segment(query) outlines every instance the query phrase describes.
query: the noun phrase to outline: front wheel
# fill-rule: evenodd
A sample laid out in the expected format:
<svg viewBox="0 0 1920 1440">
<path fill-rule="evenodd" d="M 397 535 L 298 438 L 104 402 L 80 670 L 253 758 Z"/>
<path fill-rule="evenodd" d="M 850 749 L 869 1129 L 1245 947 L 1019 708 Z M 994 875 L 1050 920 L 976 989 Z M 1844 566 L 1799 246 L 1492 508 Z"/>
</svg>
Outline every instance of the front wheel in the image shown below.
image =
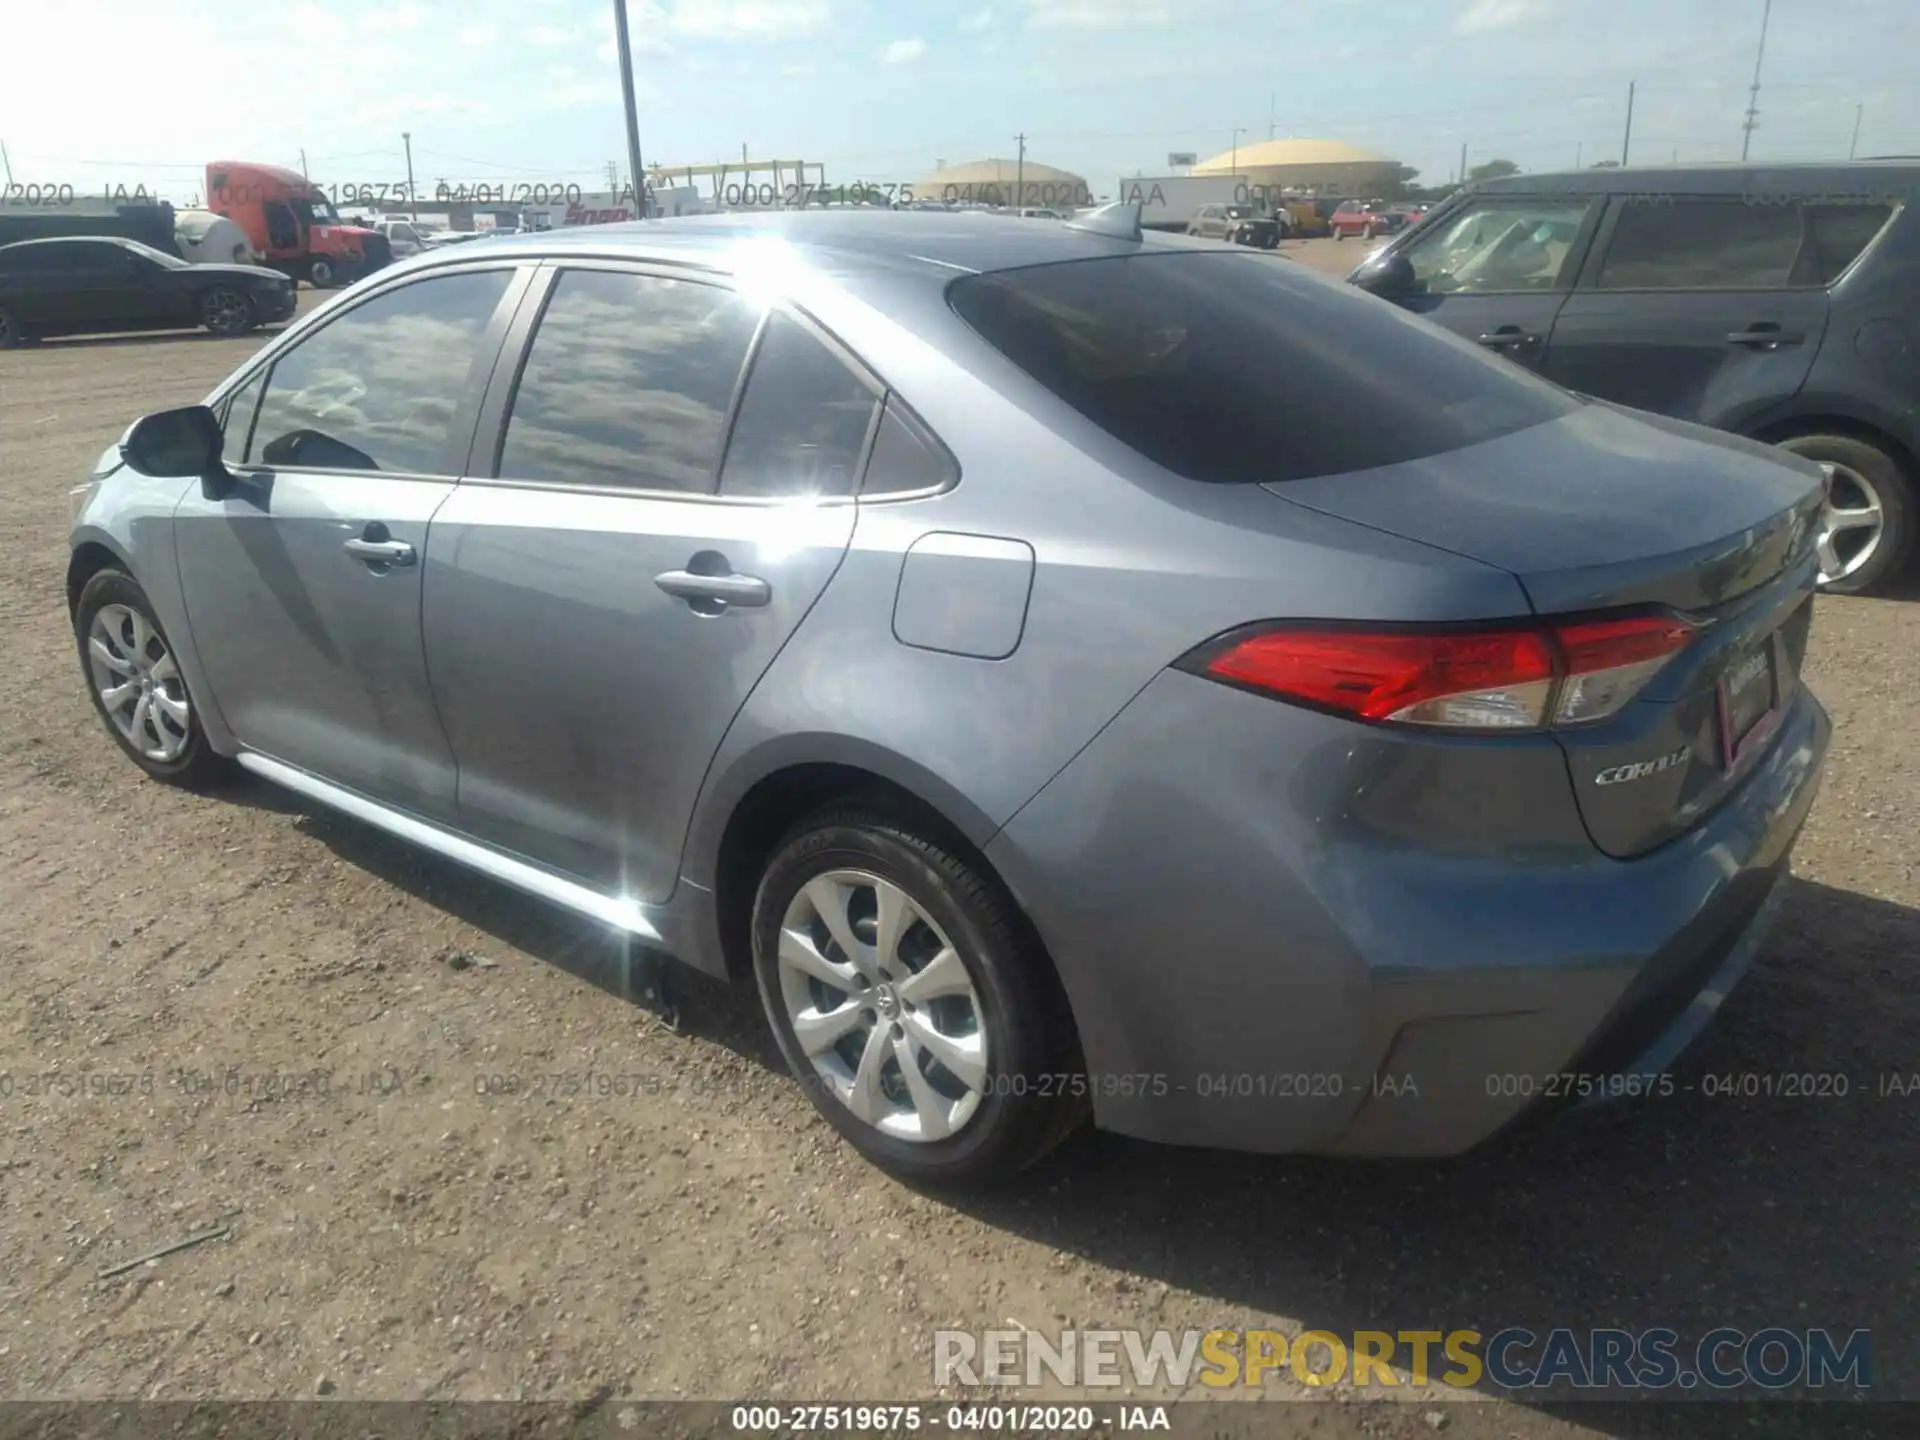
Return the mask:
<svg viewBox="0 0 1920 1440">
<path fill-rule="evenodd" d="M 311 262 L 308 272 L 309 283 L 316 289 L 329 289 L 340 283 L 339 271 L 331 260 L 324 257 L 316 257 Z"/>
<path fill-rule="evenodd" d="M 1332 233 L 1333 237 L 1336 241 L 1343 241 L 1346 237 L 1345 229 L 1335 228 Z"/>
<path fill-rule="evenodd" d="M 201 299 L 201 323 L 213 336 L 230 337 L 243 334 L 257 326 L 258 322 L 256 311 L 250 298 L 240 291 L 223 286 L 211 290 Z"/>
<path fill-rule="evenodd" d="M 1821 512 L 1817 542 L 1821 589 L 1834 594 L 1871 594 L 1900 576 L 1912 548 L 1916 496 L 1914 478 L 1899 460 L 1870 442 L 1847 435 L 1813 434 L 1782 439 L 1780 447 L 1822 464 L 1830 474 L 1828 499 Z"/>
<path fill-rule="evenodd" d="M 978 1184 L 1009 1177 L 1048 1153 L 1085 1113 L 1084 1087 L 1067 1023 L 1040 956 L 1012 901 L 989 875 L 881 809 L 850 805 L 818 811 L 791 832 L 761 876 L 752 917 L 753 961 L 761 997 L 784 1058 L 818 1110 L 868 1159 L 903 1178 L 940 1184 Z"/>
<path fill-rule="evenodd" d="M 127 573 L 110 567 L 93 575 L 82 590 L 74 615 L 76 643 L 94 706 L 112 736 L 132 761 L 153 778 L 193 790 L 217 781 L 227 764 L 207 741 L 170 644 L 141 586 Z"/>
</svg>

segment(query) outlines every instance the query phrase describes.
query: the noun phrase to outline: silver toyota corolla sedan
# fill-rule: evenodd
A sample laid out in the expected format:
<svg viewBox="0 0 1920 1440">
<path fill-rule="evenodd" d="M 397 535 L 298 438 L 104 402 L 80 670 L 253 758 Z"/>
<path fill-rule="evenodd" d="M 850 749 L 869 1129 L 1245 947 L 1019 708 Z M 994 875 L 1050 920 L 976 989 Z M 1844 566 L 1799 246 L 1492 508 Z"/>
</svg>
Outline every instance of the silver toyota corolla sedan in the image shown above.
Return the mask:
<svg viewBox="0 0 1920 1440">
<path fill-rule="evenodd" d="M 67 583 L 81 662 L 108 733 L 152 777 L 198 786 L 234 765 L 759 992 L 784 1057 L 825 1116 L 877 1163 L 923 1180 L 982 1181 L 1033 1161 L 1081 1121 L 1164 1142 L 1361 1155 L 1451 1154 L 1565 1100 L 1640 1094 L 1709 1017 L 1756 949 L 1816 786 L 1830 722 L 1799 678 L 1809 634 L 1821 472 L 1784 452 L 1571 395 L 1370 296 L 1232 246 L 1140 234 L 1127 211 L 1055 226 L 936 212 L 700 218 L 545 234 L 426 254 L 366 280 L 264 347 L 200 406 L 147 416 L 102 456 L 81 495 Z"/>
</svg>

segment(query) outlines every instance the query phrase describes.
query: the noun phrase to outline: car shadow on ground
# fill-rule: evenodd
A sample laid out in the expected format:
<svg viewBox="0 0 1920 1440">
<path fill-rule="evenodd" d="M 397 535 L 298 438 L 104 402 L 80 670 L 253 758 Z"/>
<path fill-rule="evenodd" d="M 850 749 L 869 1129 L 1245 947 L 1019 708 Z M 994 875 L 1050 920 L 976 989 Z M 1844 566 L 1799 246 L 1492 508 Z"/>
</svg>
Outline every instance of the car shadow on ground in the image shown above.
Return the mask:
<svg viewBox="0 0 1920 1440">
<path fill-rule="evenodd" d="M 1359 1162 L 1182 1150 L 1086 1130 L 1017 1184 L 986 1195 L 937 1197 L 984 1222 L 1133 1277 L 1128 1310 L 1138 1313 L 1153 1282 L 1218 1305 L 1218 1325 L 1232 1329 L 1275 1314 L 1327 1332 L 1595 1328 L 1676 1330 L 1683 1364 L 1698 1338 L 1714 1328 L 1870 1331 L 1874 1398 L 1920 1398 L 1914 1339 L 1920 1325 L 1913 1236 L 1920 1227 L 1920 990 L 1911 981 L 1920 946 L 1920 909 L 1796 880 L 1776 932 L 1747 979 L 1674 1073 L 1674 1093 L 1573 1114 L 1445 1162 Z M 231 798 L 288 813 L 338 855 L 512 946 L 630 1001 L 622 944 L 607 932 L 344 818 L 310 810 L 263 782 L 245 780 Z M 1909 1434 L 1907 1418 L 1875 1406 L 1598 1403 L 1542 1404 L 1538 1408 L 1630 1440 L 1673 1434 Z M 691 1032 L 777 1070 L 782 1064 L 752 994 L 679 970 Z M 1039 1315 L 1017 1318 L 1042 1328 L 1067 1322 Z M 1477 1390 L 1527 1402 L 1482 1380 Z"/>
</svg>

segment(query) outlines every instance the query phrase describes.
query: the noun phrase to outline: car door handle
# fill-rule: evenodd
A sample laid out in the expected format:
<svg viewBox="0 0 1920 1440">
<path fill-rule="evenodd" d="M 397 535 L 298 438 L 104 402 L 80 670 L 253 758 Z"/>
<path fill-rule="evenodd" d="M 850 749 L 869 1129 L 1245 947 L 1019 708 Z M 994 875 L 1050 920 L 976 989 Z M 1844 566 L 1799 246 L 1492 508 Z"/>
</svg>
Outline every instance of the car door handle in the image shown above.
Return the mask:
<svg viewBox="0 0 1920 1440">
<path fill-rule="evenodd" d="M 762 607 L 770 603 L 772 591 L 768 582 L 760 577 L 734 573 L 706 574 L 677 569 L 655 576 L 655 584 L 666 593 L 691 602 L 716 602 L 721 605 L 745 608 Z"/>
<path fill-rule="evenodd" d="M 380 540 L 357 537 L 345 542 L 344 547 L 347 553 L 370 565 L 408 566 L 416 562 L 416 553 L 413 546 L 406 542 L 393 540 Z"/>
<path fill-rule="evenodd" d="M 1780 345 L 1799 344 L 1804 338 L 1803 333 L 1784 331 L 1777 326 L 1764 323 L 1748 330 L 1729 333 L 1725 338 L 1729 344 L 1771 349 Z"/>
<path fill-rule="evenodd" d="M 1541 337 L 1537 334 L 1526 332 L 1516 326 L 1503 326 L 1491 332 L 1482 334 L 1477 337 L 1477 343 L 1492 348 L 1501 348 L 1514 345 L 1537 343 Z"/>
</svg>

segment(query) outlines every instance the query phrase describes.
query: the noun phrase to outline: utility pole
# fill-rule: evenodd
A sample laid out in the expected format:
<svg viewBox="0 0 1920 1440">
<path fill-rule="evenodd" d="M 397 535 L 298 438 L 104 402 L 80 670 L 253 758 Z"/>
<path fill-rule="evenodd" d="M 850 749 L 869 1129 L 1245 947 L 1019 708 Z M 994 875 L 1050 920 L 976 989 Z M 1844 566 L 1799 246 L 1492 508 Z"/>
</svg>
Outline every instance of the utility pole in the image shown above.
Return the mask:
<svg viewBox="0 0 1920 1440">
<path fill-rule="evenodd" d="M 1467 142 L 1462 142 L 1457 183 L 1465 185 L 1467 177 L 1467 161 L 1468 149 Z"/>
<path fill-rule="evenodd" d="M 6 176 L 6 183 L 10 186 L 14 183 L 10 164 L 10 157 L 8 157 L 4 141 L 0 141 L 0 168 L 4 168 Z"/>
<path fill-rule="evenodd" d="M 300 161 L 303 178 L 310 179 L 306 154 L 303 147 L 300 151 Z"/>
<path fill-rule="evenodd" d="M 1857 153 L 1857 148 L 1864 106 L 1860 104 L 1856 104 L 1856 119 L 1849 151 L 1849 161 L 1853 160 Z"/>
<path fill-rule="evenodd" d="M 617 165 L 615 161 L 609 160 L 606 164 L 606 172 L 610 195 L 616 205 L 618 200 L 618 178 Z"/>
<path fill-rule="evenodd" d="M 1576 149 L 1576 160 L 1575 169 L 1581 168 L 1583 157 L 1583 142 L 1577 142 Z"/>
<path fill-rule="evenodd" d="M 417 220 L 417 195 L 414 177 L 410 140 L 410 132 L 403 132 L 403 144 L 405 148 L 407 171 L 407 186 L 411 217 Z"/>
<path fill-rule="evenodd" d="M 618 57 L 622 88 L 630 177 L 634 190 L 636 215 L 644 219 L 649 213 L 645 197 L 644 174 L 637 116 L 637 103 L 633 76 L 626 0 L 614 0 Z"/>
<path fill-rule="evenodd" d="M 1018 145 L 1016 167 L 1016 183 L 1014 195 L 1014 205 L 1016 210 L 1024 206 L 1024 157 L 1027 138 L 1023 132 L 1015 137 Z"/>
<path fill-rule="evenodd" d="M 1752 83 L 1750 87 L 1750 101 L 1743 123 L 1742 162 L 1746 161 L 1752 133 L 1759 123 L 1758 116 L 1757 100 L 1760 89 L 1760 78 L 1767 31 L 1770 18 L 1771 0 L 1764 0 L 1763 18 Z"/>
<path fill-rule="evenodd" d="M 1232 176 L 1238 177 L 1237 153 L 1239 137 L 1246 132 L 1245 127 L 1234 127 L 1232 134 L 1232 146 L 1230 167 Z"/>
<path fill-rule="evenodd" d="M 1623 169 L 1629 162 L 1631 134 L 1636 82 L 1630 81 L 1627 103 L 1621 162 Z"/>
</svg>

